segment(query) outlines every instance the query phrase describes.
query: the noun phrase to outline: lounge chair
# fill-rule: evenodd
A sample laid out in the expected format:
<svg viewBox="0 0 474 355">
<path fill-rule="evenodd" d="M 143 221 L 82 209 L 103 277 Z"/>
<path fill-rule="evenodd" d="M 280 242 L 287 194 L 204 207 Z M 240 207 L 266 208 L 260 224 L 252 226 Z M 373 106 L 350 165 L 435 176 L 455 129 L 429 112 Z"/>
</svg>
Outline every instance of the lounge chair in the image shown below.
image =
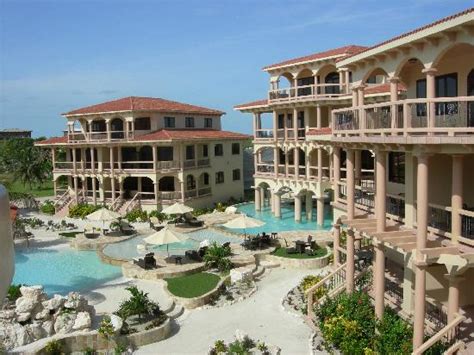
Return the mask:
<svg viewBox="0 0 474 355">
<path fill-rule="evenodd" d="M 222 247 L 225 248 L 230 247 L 231 242 L 226 242 L 222 244 Z"/>
<path fill-rule="evenodd" d="M 289 247 L 289 245 L 286 239 L 284 239 L 286 249 L 286 253 L 289 254 L 296 254 L 297 252 L 296 248 L 292 247 Z"/>
<path fill-rule="evenodd" d="M 134 264 L 139 266 L 142 268 L 147 270 L 156 268 L 157 267 L 156 260 L 154 257 L 154 253 L 149 253 L 144 256 L 144 258 L 134 258 L 133 261 Z"/>
<path fill-rule="evenodd" d="M 185 252 L 185 257 L 186 257 L 191 260 L 200 262 L 202 261 L 202 257 L 200 255 L 198 251 L 194 250 L 189 250 Z"/>
<path fill-rule="evenodd" d="M 88 239 L 94 239 L 98 237 L 99 235 L 99 233 L 95 232 L 95 227 L 89 224 L 87 224 L 86 226 L 85 224 L 83 235 Z"/>
<path fill-rule="evenodd" d="M 120 230 L 123 234 L 128 235 L 130 235 L 134 233 L 135 231 L 135 229 L 127 222 L 123 220 L 121 220 L 120 223 Z"/>
<path fill-rule="evenodd" d="M 156 231 L 158 231 L 164 228 L 164 226 L 159 220 L 157 217 L 150 217 L 149 222 L 149 224 L 150 228 Z"/>
<path fill-rule="evenodd" d="M 199 220 L 195 217 L 190 214 L 184 214 L 183 217 L 186 223 L 193 227 L 202 227 L 204 223 L 204 222 Z"/>
</svg>

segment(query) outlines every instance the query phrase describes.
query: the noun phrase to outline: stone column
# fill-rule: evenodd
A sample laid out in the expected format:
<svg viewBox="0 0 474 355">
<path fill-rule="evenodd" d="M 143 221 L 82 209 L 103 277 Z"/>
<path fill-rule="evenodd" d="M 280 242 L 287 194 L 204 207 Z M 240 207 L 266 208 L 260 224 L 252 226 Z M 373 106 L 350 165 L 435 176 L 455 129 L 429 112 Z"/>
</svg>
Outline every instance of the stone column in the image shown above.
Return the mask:
<svg viewBox="0 0 474 355">
<path fill-rule="evenodd" d="M 323 226 L 324 222 L 324 197 L 322 196 L 317 198 L 317 225 L 319 226 Z"/>
<path fill-rule="evenodd" d="M 305 199 L 305 203 L 306 217 L 307 221 L 311 221 L 312 217 L 312 195 L 310 192 L 306 192 Z"/>
<path fill-rule="evenodd" d="M 385 257 L 384 248 L 382 244 L 378 242 L 374 242 L 374 249 L 375 255 L 374 266 L 374 279 L 375 301 L 375 314 L 378 319 L 382 319 L 384 310 L 384 302 L 385 280 Z"/>
<path fill-rule="evenodd" d="M 405 254 L 404 261 L 404 267 L 403 292 L 403 296 L 402 309 L 406 314 L 411 315 L 413 314 L 413 291 L 412 293 L 414 282 L 414 278 L 413 261 L 412 254 L 413 253 L 409 252 Z"/>
<path fill-rule="evenodd" d="M 316 107 L 317 126 L 317 129 L 321 129 L 322 127 L 322 109 L 320 104 L 317 104 Z"/>
<path fill-rule="evenodd" d="M 57 180 L 53 178 L 53 190 L 54 192 L 53 191 L 55 198 L 57 195 Z"/>
<path fill-rule="evenodd" d="M 354 149 L 348 149 L 346 156 L 346 164 L 347 172 L 346 170 L 347 192 L 347 218 L 350 220 L 354 219 L 355 213 L 355 190 L 354 167 Z"/>
<path fill-rule="evenodd" d="M 350 79 L 350 75 L 349 70 L 346 69 L 345 72 L 345 81 L 346 93 L 349 94 L 350 92 L 349 93 Z"/>
<path fill-rule="evenodd" d="M 73 177 L 74 183 L 74 191 L 76 204 L 79 203 L 78 186 L 78 177 L 76 176 Z"/>
<path fill-rule="evenodd" d="M 415 294 L 413 346 L 414 350 L 423 344 L 424 334 L 425 306 L 426 280 L 426 269 L 419 250 L 426 248 L 427 238 L 428 208 L 428 157 L 425 155 L 419 155 L 417 165 L 417 232 L 416 251 L 414 263 L 415 275 Z"/>
<path fill-rule="evenodd" d="M 92 177 L 92 184 L 93 200 L 93 204 L 96 205 L 97 205 L 97 200 L 96 191 L 97 193 L 96 178 L 94 177 Z"/>
<path fill-rule="evenodd" d="M 295 214 L 295 221 L 297 222 L 301 222 L 301 218 L 302 202 L 301 197 L 300 195 L 296 195 L 294 196 Z"/>
<path fill-rule="evenodd" d="M 113 176 L 112 175 L 110 179 L 111 189 L 111 195 L 112 203 L 113 203 L 116 197 L 115 181 L 115 177 Z M 140 179 L 139 177 L 138 179 Z"/>
<path fill-rule="evenodd" d="M 77 173 L 77 169 L 76 162 L 77 164 L 76 153 L 76 148 L 73 147 L 71 150 L 72 154 L 73 170 L 73 174 L 76 175 Z"/>
<path fill-rule="evenodd" d="M 454 320 L 459 312 L 459 300 L 460 294 L 459 283 L 464 279 L 460 276 L 448 274 L 444 276 L 449 280 L 448 299 L 448 307 L 447 322 L 448 324 Z M 450 337 L 454 336 L 456 334 L 450 334 Z"/>
<path fill-rule="evenodd" d="M 260 198 L 261 206 L 261 210 L 263 210 L 265 206 L 266 202 L 266 192 L 265 188 L 260 187 L 262 188 L 260 188 L 260 192 L 261 200 Z"/>
<path fill-rule="evenodd" d="M 153 163 L 153 169 L 155 173 L 157 170 L 157 159 L 158 161 L 157 154 L 158 154 L 157 151 L 157 146 L 155 145 L 152 146 Z"/>
<path fill-rule="evenodd" d="M 55 148 L 51 148 L 51 156 L 53 171 L 55 168 L 56 159 L 56 155 L 55 152 L 56 154 Z"/>
<path fill-rule="evenodd" d="M 357 88 L 353 88 L 352 91 L 352 107 L 357 107 L 359 102 L 358 97 L 358 90 Z"/>
<path fill-rule="evenodd" d="M 386 169 L 387 153 L 381 150 L 377 150 L 376 155 L 376 196 L 375 207 L 377 222 L 377 233 L 384 232 L 386 227 Z"/>
<path fill-rule="evenodd" d="M 355 269 L 354 256 L 355 252 L 354 239 L 354 232 L 351 228 L 347 232 L 347 240 L 346 251 L 347 255 L 346 278 L 346 292 L 351 293 L 354 291 L 354 283 Z"/>
<path fill-rule="evenodd" d="M 154 182 L 154 187 L 155 203 L 156 207 L 158 207 L 159 201 L 159 184 L 158 182 Z"/>
<path fill-rule="evenodd" d="M 334 269 L 338 267 L 340 263 L 340 256 L 339 252 L 340 244 L 340 228 L 341 228 L 340 224 L 336 223 L 334 224 L 333 225 L 333 253 L 334 257 L 333 261 L 334 265 Z"/>
<path fill-rule="evenodd" d="M 321 182 L 322 182 L 323 176 L 323 172 L 322 167 L 323 169 L 322 162 L 322 147 L 320 146 L 318 146 L 317 151 L 317 157 L 318 163 L 317 167 L 318 181 Z"/>
<path fill-rule="evenodd" d="M 270 198 L 270 202 L 271 212 L 273 216 L 274 214 L 275 209 L 274 206 L 274 193 L 270 190 L 269 189 Z"/>
<path fill-rule="evenodd" d="M 119 145 L 117 148 L 118 156 L 118 170 L 121 171 L 122 169 L 122 159 L 123 161 L 122 153 L 122 149 Z"/>
<path fill-rule="evenodd" d="M 360 150 L 355 150 L 355 178 L 358 182 L 360 186 L 360 180 L 362 176 L 361 167 L 361 159 L 362 151 Z"/>
<path fill-rule="evenodd" d="M 412 153 L 405 152 L 405 218 L 404 223 L 406 228 L 414 228 L 415 206 L 415 174 L 414 161 Z"/>
<path fill-rule="evenodd" d="M 451 223 L 452 227 L 451 234 L 451 242 L 458 244 L 458 239 L 462 234 L 462 218 L 459 212 L 463 206 L 463 157 L 459 155 L 454 155 L 452 158 L 452 190 L 451 205 L 452 209 L 451 216 Z"/>
<path fill-rule="evenodd" d="M 422 69 L 422 73 L 426 74 L 426 95 L 427 99 L 432 99 L 436 97 L 435 75 L 436 75 L 438 69 L 432 68 Z M 436 110 L 435 109 L 436 105 L 433 103 L 428 103 L 427 108 L 428 120 L 427 124 L 429 129 L 435 127 Z"/>
<path fill-rule="evenodd" d="M 111 121 L 110 119 L 106 119 L 105 121 L 106 123 L 106 127 L 107 141 L 111 142 Z"/>
<path fill-rule="evenodd" d="M 298 110 L 295 108 L 293 111 L 293 122 L 294 136 L 294 140 L 297 141 L 298 139 Z"/>
<path fill-rule="evenodd" d="M 275 203 L 274 209 L 275 209 L 274 213 L 276 218 L 281 218 L 281 196 L 278 192 L 274 192 L 274 205 Z"/>
<path fill-rule="evenodd" d="M 336 202 L 339 197 L 339 187 L 338 183 L 340 182 L 340 155 L 341 149 L 338 147 L 334 147 L 333 156 L 333 179 L 334 199 Z"/>
<path fill-rule="evenodd" d="M 255 211 L 261 211 L 261 194 L 260 189 L 257 185 L 254 189 L 255 189 Z"/>
<path fill-rule="evenodd" d="M 299 149 L 300 148 L 296 147 L 294 149 L 294 169 L 295 179 L 298 180 L 299 178 Z"/>
<path fill-rule="evenodd" d="M 95 148 L 91 147 L 93 148 L 90 148 L 91 160 L 91 170 L 92 174 L 95 174 Z"/>
<path fill-rule="evenodd" d="M 278 146 L 275 145 L 274 150 L 274 170 L 275 178 L 278 178 L 278 174 L 279 158 L 279 150 Z"/>
<path fill-rule="evenodd" d="M 109 159 L 111 172 L 111 175 L 114 175 L 115 171 L 114 167 L 115 163 L 114 158 L 114 151 L 113 147 L 110 147 Z"/>
<path fill-rule="evenodd" d="M 278 133 L 277 134 L 278 124 L 278 115 L 276 111 L 273 111 L 273 139 L 275 143 L 277 141 L 277 137 Z"/>
<path fill-rule="evenodd" d="M 258 138 L 257 135 L 258 137 L 257 128 L 257 113 L 253 113 L 253 126 L 254 138 Z"/>
</svg>

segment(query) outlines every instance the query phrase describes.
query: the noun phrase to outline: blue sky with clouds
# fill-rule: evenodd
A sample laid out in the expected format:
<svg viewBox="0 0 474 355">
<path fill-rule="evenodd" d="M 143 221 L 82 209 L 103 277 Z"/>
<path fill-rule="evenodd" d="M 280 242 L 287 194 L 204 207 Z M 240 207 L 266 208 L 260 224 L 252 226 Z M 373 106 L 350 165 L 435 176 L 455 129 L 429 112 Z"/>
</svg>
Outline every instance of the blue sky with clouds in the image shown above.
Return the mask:
<svg viewBox="0 0 474 355">
<path fill-rule="evenodd" d="M 60 113 L 76 108 L 130 95 L 160 97 L 220 109 L 227 112 L 223 121 L 224 129 L 250 133 L 252 127 L 250 116 L 233 111 L 233 105 L 265 97 L 269 85 L 267 74 L 260 70 L 264 65 L 348 44 L 370 45 L 472 6 L 472 1 L 450 0 L 346 0 L 342 1 L 300 0 L 54 0 L 0 0 L 0 128 L 31 128 L 35 135 L 58 135 L 66 125 Z"/>
</svg>

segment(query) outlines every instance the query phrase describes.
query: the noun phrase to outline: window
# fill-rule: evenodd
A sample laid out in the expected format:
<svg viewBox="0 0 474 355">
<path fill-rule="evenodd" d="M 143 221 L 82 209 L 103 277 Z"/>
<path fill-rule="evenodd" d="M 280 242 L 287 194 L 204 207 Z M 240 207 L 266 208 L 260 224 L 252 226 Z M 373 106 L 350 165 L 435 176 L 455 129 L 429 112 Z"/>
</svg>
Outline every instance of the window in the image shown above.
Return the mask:
<svg viewBox="0 0 474 355">
<path fill-rule="evenodd" d="M 187 190 L 194 190 L 196 187 L 196 183 L 193 175 L 188 175 L 186 180 L 187 184 Z"/>
<path fill-rule="evenodd" d="M 203 176 L 203 184 L 205 185 L 209 185 L 209 175 L 208 173 L 204 173 Z"/>
<path fill-rule="evenodd" d="M 135 119 L 135 130 L 150 130 L 151 128 L 151 126 L 150 117 L 141 117 Z"/>
<path fill-rule="evenodd" d="M 313 89 L 309 86 L 314 84 L 314 77 L 312 77 L 314 76 L 297 79 L 297 86 L 301 88 L 298 88 L 298 96 L 302 96 L 311 95 Z"/>
<path fill-rule="evenodd" d="M 427 93 L 426 88 L 426 79 L 416 80 L 416 97 L 419 98 L 426 98 Z M 422 103 L 418 104 L 416 104 L 416 116 L 420 117 L 421 116 L 426 116 L 426 104 Z"/>
<path fill-rule="evenodd" d="M 209 156 L 208 147 L 208 145 L 206 144 L 202 146 L 202 156 L 206 158 Z"/>
<path fill-rule="evenodd" d="M 175 128 L 175 118 L 173 117 L 164 117 L 164 124 L 165 128 Z"/>
<path fill-rule="evenodd" d="M 172 161 L 173 159 L 173 147 L 158 147 L 157 150 L 157 155 L 158 161 Z"/>
<path fill-rule="evenodd" d="M 106 124 L 104 120 L 98 120 L 96 121 L 92 121 L 92 132 L 101 132 L 106 131 Z"/>
<path fill-rule="evenodd" d="M 233 181 L 240 181 L 241 177 L 240 176 L 240 169 L 234 169 L 233 172 Z"/>
<path fill-rule="evenodd" d="M 217 156 L 223 156 L 223 145 L 221 144 L 216 144 L 214 147 L 214 155 Z"/>
<path fill-rule="evenodd" d="M 328 94 L 339 94 L 340 92 L 339 85 L 339 73 L 335 72 L 330 72 L 325 78 L 325 83 L 328 84 L 334 84 L 325 88 L 325 93 Z"/>
<path fill-rule="evenodd" d="M 219 184 L 224 183 L 224 172 L 221 171 L 216 173 L 216 184 Z"/>
<path fill-rule="evenodd" d="M 284 121 L 285 117 L 284 114 L 279 114 L 278 117 L 278 129 L 283 129 L 284 127 Z"/>
<path fill-rule="evenodd" d="M 405 153 L 399 152 L 389 152 L 389 163 L 388 180 L 391 182 L 403 184 L 405 183 Z"/>
<path fill-rule="evenodd" d="M 204 127 L 207 128 L 212 128 L 213 126 L 213 119 L 211 118 L 205 118 Z"/>
<path fill-rule="evenodd" d="M 238 143 L 232 143 L 232 155 L 239 155 L 240 153 L 240 144 Z"/>
<path fill-rule="evenodd" d="M 194 123 L 194 117 L 185 117 L 185 127 L 188 128 L 194 128 L 195 124 Z"/>
<path fill-rule="evenodd" d="M 186 160 L 191 160 L 195 159 L 194 148 L 195 147 L 191 145 L 187 145 L 189 146 L 186 146 Z"/>
</svg>

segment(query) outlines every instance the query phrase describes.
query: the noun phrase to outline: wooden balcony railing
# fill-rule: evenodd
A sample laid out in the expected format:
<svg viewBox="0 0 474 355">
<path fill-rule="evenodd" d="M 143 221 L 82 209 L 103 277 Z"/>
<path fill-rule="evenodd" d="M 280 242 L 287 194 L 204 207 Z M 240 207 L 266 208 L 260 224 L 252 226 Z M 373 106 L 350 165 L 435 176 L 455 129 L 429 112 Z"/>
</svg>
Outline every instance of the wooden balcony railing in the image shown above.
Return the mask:
<svg viewBox="0 0 474 355">
<path fill-rule="evenodd" d="M 414 136 L 421 135 L 444 136 L 474 135 L 474 96 L 465 96 L 463 97 L 452 97 L 412 99 L 374 104 L 336 110 L 332 111 L 332 128 L 334 136 L 376 136 L 383 135 Z"/>
</svg>

